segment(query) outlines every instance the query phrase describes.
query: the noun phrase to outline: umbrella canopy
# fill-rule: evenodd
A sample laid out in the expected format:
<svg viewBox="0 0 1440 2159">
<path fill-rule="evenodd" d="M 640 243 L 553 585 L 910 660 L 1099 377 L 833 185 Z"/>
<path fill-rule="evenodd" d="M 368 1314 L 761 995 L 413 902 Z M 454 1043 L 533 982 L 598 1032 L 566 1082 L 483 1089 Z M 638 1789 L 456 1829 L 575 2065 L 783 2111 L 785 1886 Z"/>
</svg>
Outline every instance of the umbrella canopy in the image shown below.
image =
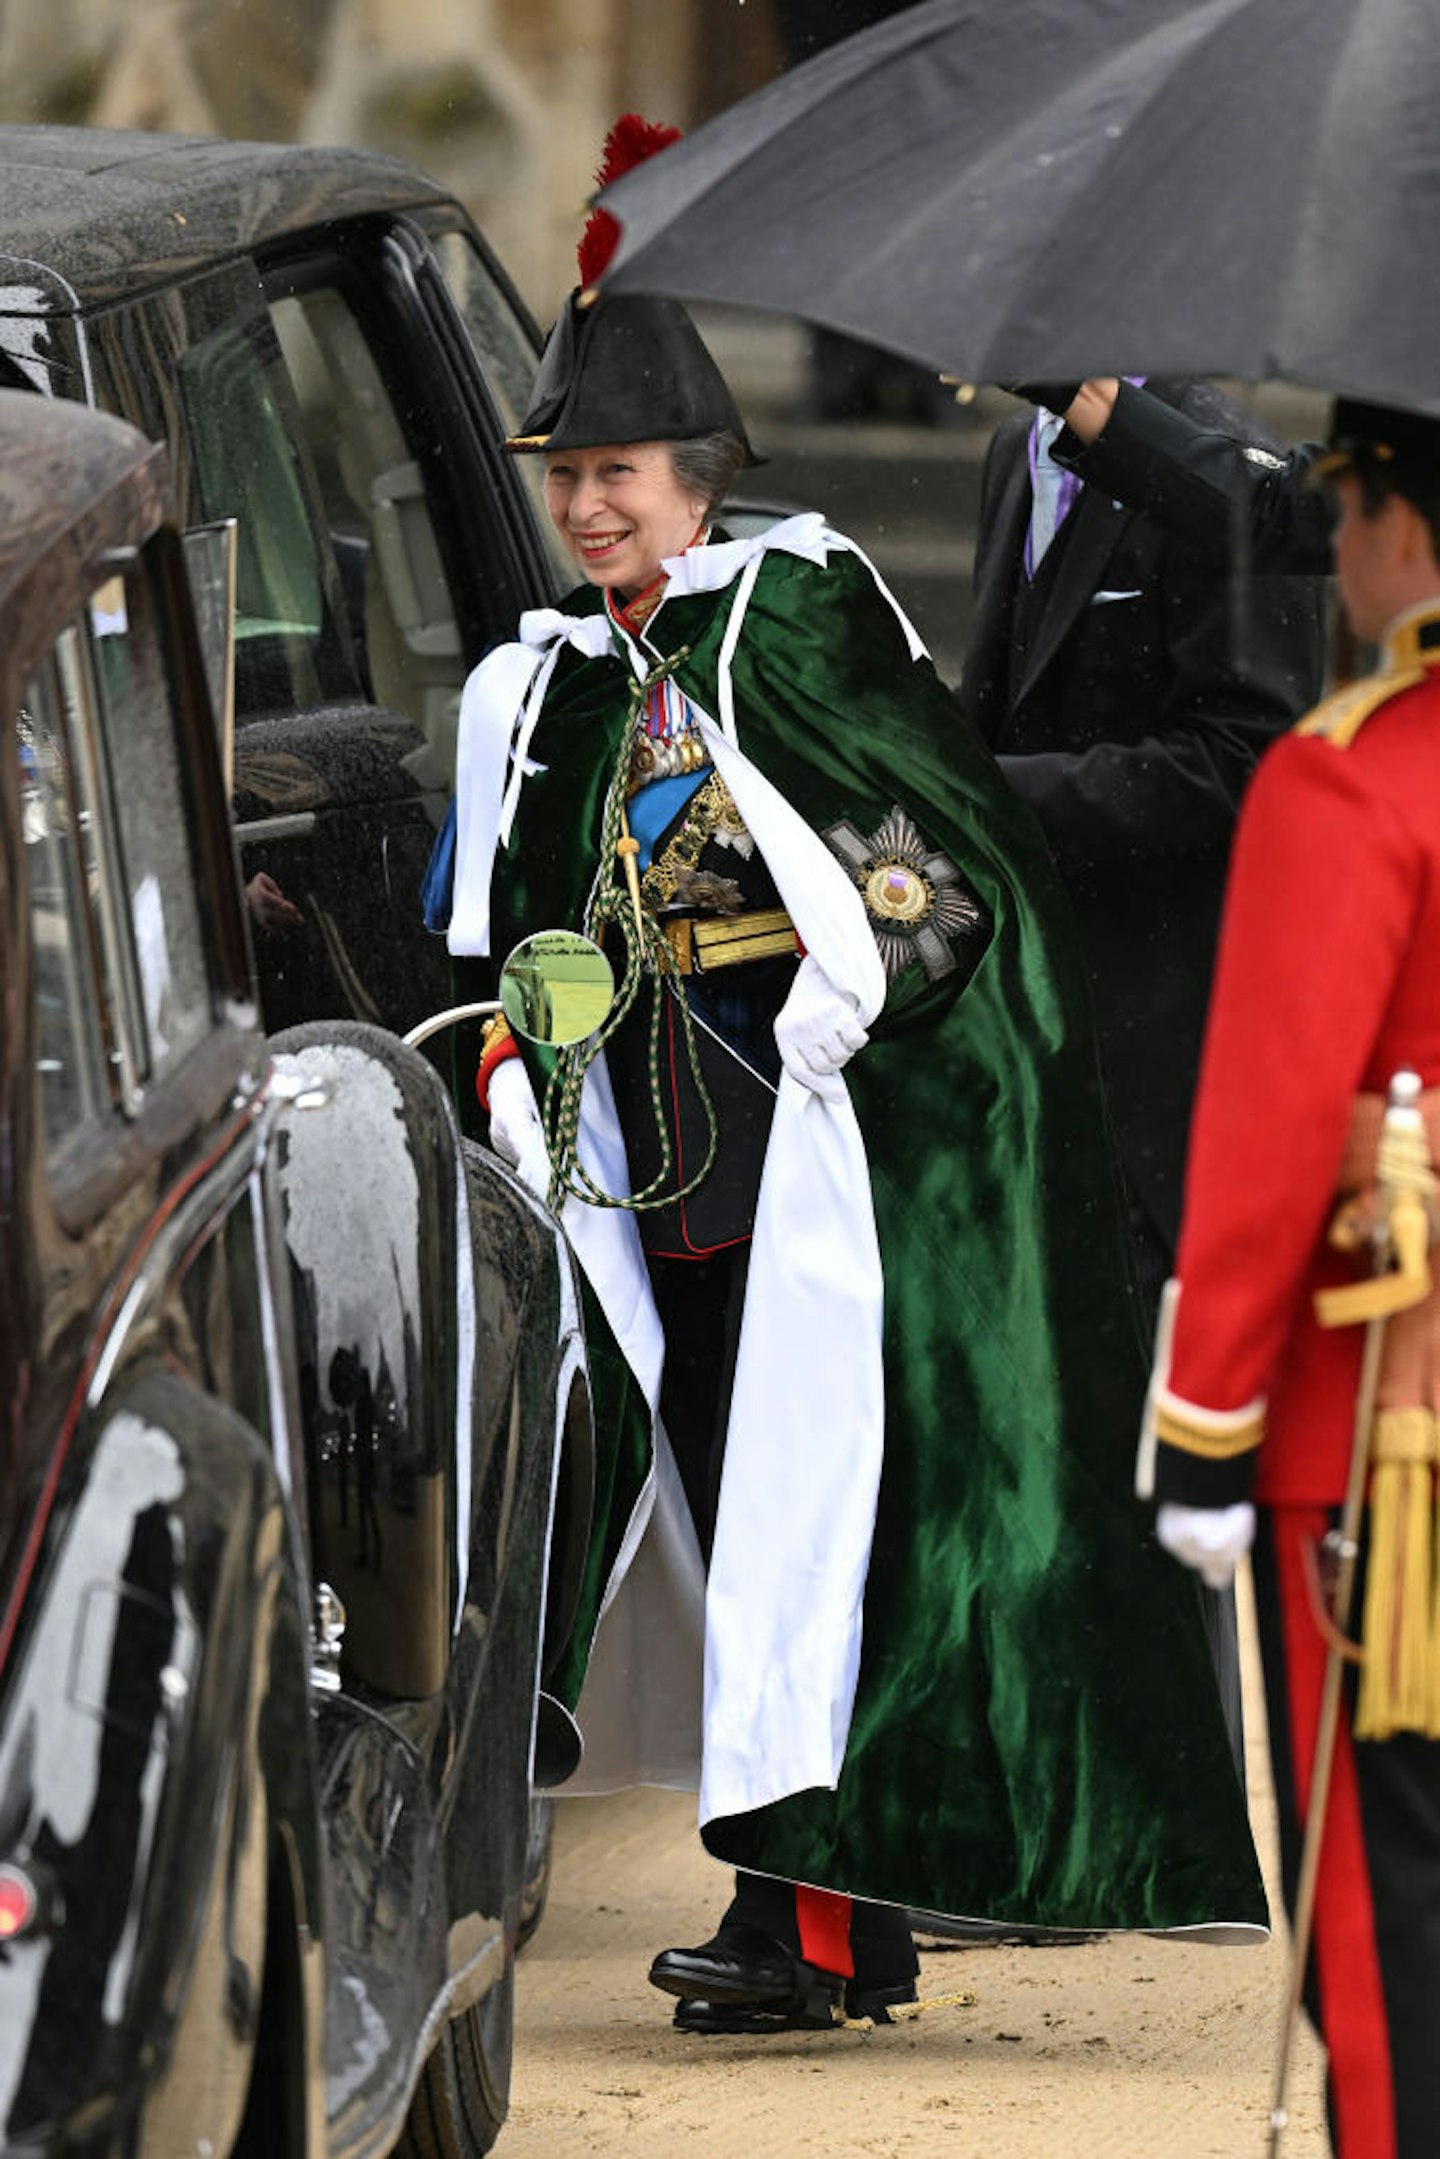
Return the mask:
<svg viewBox="0 0 1440 2159">
<path fill-rule="evenodd" d="M 1440 411 L 1440 46 L 1433 0 L 925 0 L 784 75 L 605 191 L 624 236 L 605 283 L 798 313 L 971 380 L 1066 379 L 1095 373 L 1190 372 L 1272 377 Z"/>
</svg>

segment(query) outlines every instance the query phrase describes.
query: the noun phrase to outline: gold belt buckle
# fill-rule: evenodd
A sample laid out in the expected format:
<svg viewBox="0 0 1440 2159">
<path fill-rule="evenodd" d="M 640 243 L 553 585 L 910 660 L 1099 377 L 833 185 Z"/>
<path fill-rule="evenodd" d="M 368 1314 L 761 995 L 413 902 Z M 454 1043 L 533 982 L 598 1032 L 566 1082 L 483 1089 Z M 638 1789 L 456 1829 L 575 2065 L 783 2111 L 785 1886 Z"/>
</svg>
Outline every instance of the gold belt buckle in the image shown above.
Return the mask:
<svg viewBox="0 0 1440 2159">
<path fill-rule="evenodd" d="M 738 916 L 697 919 L 694 924 L 694 959 L 698 971 L 709 971 L 774 956 L 794 953 L 796 949 L 794 925 L 785 908 L 750 910 Z"/>
<path fill-rule="evenodd" d="M 765 958 L 795 954 L 797 947 L 793 922 L 784 908 L 748 910 L 738 915 L 726 917 L 669 916 L 662 923 L 678 972 L 684 977 L 696 972 L 708 972 Z"/>
</svg>

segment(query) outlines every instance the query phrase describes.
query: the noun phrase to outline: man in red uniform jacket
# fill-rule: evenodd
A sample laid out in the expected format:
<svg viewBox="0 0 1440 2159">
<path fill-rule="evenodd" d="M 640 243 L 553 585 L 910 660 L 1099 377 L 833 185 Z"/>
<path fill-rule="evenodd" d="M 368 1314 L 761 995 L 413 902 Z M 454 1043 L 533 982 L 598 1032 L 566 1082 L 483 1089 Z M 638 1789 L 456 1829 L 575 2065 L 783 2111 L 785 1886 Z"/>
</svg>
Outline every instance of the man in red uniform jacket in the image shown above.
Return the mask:
<svg viewBox="0 0 1440 2159">
<path fill-rule="evenodd" d="M 1330 698 L 1265 755 L 1243 806 L 1234 851 L 1191 1141 L 1176 1278 L 1166 1291 L 1140 1482 L 1158 1498 L 1160 1542 L 1218 1586 L 1251 1540 L 1288 1893 L 1293 1891 L 1325 1655 L 1306 1564 L 1335 1521 L 1347 1478 L 1363 1328 L 1318 1326 L 1313 1293 L 1359 1271 L 1326 1240 L 1339 1196 L 1370 1173 L 1358 1152 L 1367 1096 L 1372 1118 L 1397 1069 L 1412 1068 L 1428 1091 L 1440 1089 L 1440 421 L 1340 400 L 1327 475 L 1339 501 L 1334 556 L 1342 602 L 1356 637 L 1380 645 L 1380 671 Z M 1440 2146 L 1440 1741 L 1422 1731 L 1358 1740 L 1343 1717 L 1320 1864 L 1308 2001 L 1328 2048 L 1332 2137 L 1342 2159 L 1431 2159 Z M 1437 1386 L 1425 1370 L 1416 1401 L 1432 1518 Z M 1432 1155 L 1440 1118 L 1427 1100 Z"/>
</svg>

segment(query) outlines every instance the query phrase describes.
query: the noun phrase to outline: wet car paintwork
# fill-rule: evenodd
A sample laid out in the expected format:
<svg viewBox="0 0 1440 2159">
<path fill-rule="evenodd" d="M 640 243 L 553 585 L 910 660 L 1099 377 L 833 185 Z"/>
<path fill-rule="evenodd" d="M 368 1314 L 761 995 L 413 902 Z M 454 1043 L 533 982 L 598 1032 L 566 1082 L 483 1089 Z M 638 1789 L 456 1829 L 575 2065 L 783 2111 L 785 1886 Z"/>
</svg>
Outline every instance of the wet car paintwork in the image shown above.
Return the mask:
<svg viewBox="0 0 1440 2159">
<path fill-rule="evenodd" d="M 0 789 L 0 1405 L 0 1861 L 21 1866 L 40 1892 L 36 1922 L 0 1949 L 0 2142 L 8 2152 L 378 2154 L 456 2082 L 454 2049 L 495 2053 L 488 2108 L 502 2110 L 510 1976 L 524 1882 L 537 1667 L 565 1623 L 588 1458 L 588 1408 L 573 1275 L 548 1217 L 491 1159 L 460 1139 L 444 1085 L 423 1059 L 374 1026 L 314 1024 L 268 1043 L 259 1026 L 220 768 L 161 457 L 126 427 L 64 407 L 0 394 L 0 673 L 20 725 Z M 110 967 L 155 897 L 109 829 L 132 794 L 163 800 L 161 762 L 186 813 L 162 848 L 167 975 L 142 948 L 133 1009 Z M 131 638 L 153 632 L 174 718 L 148 731 L 140 768 L 105 696 L 118 591 Z M 97 1000 L 95 1087 L 74 1118 L 55 1115 L 58 985 Z M 36 780 L 41 688 L 64 651 L 72 690 L 48 797 Z M 65 894 L 49 883 L 60 829 L 87 849 L 68 945 L 55 937 Z M 326 1637 L 336 1589 L 349 1609 L 338 1640 Z M 182 1011 L 187 938 L 199 986 Z M 564 1556 L 546 1572 L 553 1513 Z"/>
</svg>

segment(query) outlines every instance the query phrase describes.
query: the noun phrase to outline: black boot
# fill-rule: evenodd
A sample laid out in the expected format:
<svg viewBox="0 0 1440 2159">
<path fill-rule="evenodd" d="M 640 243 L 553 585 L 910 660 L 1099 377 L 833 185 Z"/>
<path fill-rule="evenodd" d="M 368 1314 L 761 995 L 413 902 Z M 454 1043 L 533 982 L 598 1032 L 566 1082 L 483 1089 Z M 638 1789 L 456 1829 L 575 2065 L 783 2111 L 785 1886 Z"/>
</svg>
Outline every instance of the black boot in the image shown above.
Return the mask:
<svg viewBox="0 0 1440 2159">
<path fill-rule="evenodd" d="M 830 2021 L 843 1992 L 844 1981 L 801 1960 L 783 1944 L 756 1928 L 727 1922 L 711 1940 L 694 1948 L 672 1948 L 657 1956 L 649 1972 L 650 1982 L 661 1990 L 689 2001 L 699 2000 L 714 2007 L 742 2007 L 786 2016 L 801 2013 L 822 2025 Z"/>
<path fill-rule="evenodd" d="M 787 2032 L 841 2028 L 830 2006 L 813 2013 L 806 2009 L 785 2013 L 739 2004 L 720 2004 L 701 1999 L 682 1999 L 677 2002 L 672 2024 L 676 2031 L 709 2036 L 721 2035 L 764 2036 Z"/>
</svg>

